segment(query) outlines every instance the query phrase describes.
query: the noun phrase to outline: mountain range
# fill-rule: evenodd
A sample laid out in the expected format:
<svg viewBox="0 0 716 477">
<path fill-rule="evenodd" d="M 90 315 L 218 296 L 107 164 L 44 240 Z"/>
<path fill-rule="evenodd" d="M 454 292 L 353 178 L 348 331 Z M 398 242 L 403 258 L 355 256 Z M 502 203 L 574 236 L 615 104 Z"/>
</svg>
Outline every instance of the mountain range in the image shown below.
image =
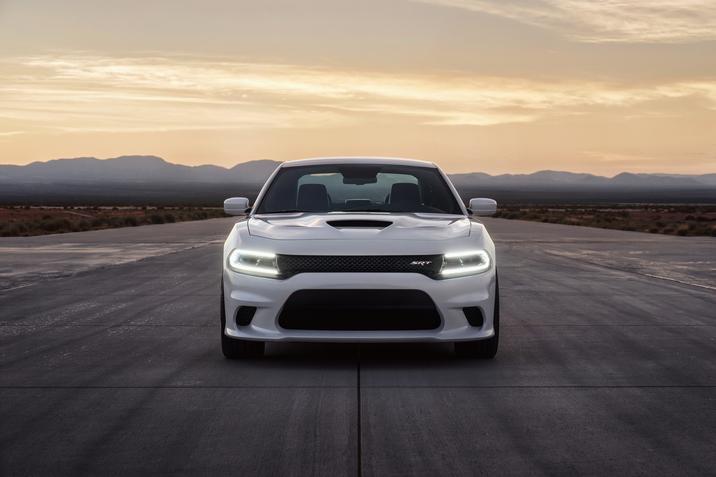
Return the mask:
<svg viewBox="0 0 716 477">
<path fill-rule="evenodd" d="M 9 165 L 0 165 L 0 182 L 45 183 L 180 183 L 184 182 L 205 183 L 242 183 L 251 184 L 265 181 L 279 163 L 271 160 L 256 160 L 238 164 L 231 168 L 212 165 L 188 166 L 170 163 L 159 157 L 134 155 L 105 159 L 89 157 L 50 160 L 46 162 L 34 162 L 25 166 Z"/>
<path fill-rule="evenodd" d="M 120 184 L 170 184 L 191 183 L 214 184 L 262 184 L 280 162 L 268 160 L 257 160 L 241 163 L 229 168 L 213 165 L 188 166 L 170 163 L 157 156 L 132 155 L 106 159 L 87 157 L 59 159 L 25 165 L 0 165 L 0 184 L 98 184 L 103 183 Z M 491 175 L 479 172 L 454 174 L 449 175 L 457 187 L 478 186 L 482 187 L 549 188 L 602 188 L 606 187 L 631 188 L 709 189 L 716 188 L 716 173 L 699 175 L 646 174 L 625 172 L 612 177 L 607 177 L 590 174 L 546 170 L 528 174 L 513 174 Z"/>
</svg>

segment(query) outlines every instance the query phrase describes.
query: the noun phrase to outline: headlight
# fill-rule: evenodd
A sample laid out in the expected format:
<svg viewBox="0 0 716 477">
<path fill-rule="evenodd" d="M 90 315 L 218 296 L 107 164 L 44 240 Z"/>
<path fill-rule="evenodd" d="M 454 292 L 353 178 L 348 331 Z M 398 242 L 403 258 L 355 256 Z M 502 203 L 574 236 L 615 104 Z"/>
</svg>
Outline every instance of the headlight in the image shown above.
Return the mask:
<svg viewBox="0 0 716 477">
<path fill-rule="evenodd" d="M 476 250 L 472 251 L 468 251 L 452 253 L 448 253 L 443 256 L 443 264 L 439 275 L 444 278 L 456 277 L 477 274 L 487 271 L 491 265 L 490 257 L 488 253 L 482 250 Z"/>
<path fill-rule="evenodd" d="M 277 264 L 276 254 L 267 252 L 234 249 L 230 254 L 228 258 L 228 264 L 231 269 L 239 273 L 265 277 L 276 277 L 280 274 Z"/>
</svg>

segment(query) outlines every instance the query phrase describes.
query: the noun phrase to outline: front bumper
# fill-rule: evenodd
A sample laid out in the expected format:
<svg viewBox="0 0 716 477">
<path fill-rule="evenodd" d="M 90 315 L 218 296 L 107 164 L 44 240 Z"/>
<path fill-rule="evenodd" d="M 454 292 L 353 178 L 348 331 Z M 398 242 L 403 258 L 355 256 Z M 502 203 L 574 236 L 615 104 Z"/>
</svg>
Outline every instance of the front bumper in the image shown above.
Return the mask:
<svg viewBox="0 0 716 477">
<path fill-rule="evenodd" d="M 252 340 L 273 341 L 373 342 L 448 341 L 459 341 L 485 339 L 494 335 L 493 319 L 495 288 L 495 276 L 494 269 L 479 275 L 439 280 L 415 273 L 303 273 L 284 280 L 257 277 L 236 273 L 224 267 L 223 280 L 226 317 L 225 334 L 230 337 Z M 306 289 L 380 290 L 419 290 L 428 294 L 433 301 L 441 319 L 440 326 L 431 330 L 369 331 L 299 330 L 282 328 L 278 321 L 283 305 L 292 293 Z M 235 321 L 236 310 L 241 306 L 257 307 L 250 325 L 238 326 Z M 469 324 L 463 311 L 464 307 L 480 307 L 484 320 L 482 327 L 474 327 Z"/>
</svg>

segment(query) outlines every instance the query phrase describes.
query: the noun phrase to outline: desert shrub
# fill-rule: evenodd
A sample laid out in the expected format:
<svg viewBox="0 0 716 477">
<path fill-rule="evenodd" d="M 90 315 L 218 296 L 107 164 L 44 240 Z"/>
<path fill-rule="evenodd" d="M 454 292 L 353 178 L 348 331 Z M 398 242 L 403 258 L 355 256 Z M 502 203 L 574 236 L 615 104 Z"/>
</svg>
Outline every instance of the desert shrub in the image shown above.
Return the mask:
<svg viewBox="0 0 716 477">
<path fill-rule="evenodd" d="M 150 221 L 154 224 L 160 224 L 164 223 L 164 218 L 162 215 L 158 214 L 152 214 L 150 217 Z"/>
<path fill-rule="evenodd" d="M 165 214 L 164 213 L 164 218 L 165 222 L 170 223 L 174 223 L 176 220 L 175 216 L 173 214 L 169 213 Z"/>
<path fill-rule="evenodd" d="M 50 232 L 57 232 L 66 231 L 71 229 L 71 225 L 70 221 L 64 218 L 55 218 L 57 219 L 43 220 L 37 223 L 39 229 Z"/>
<path fill-rule="evenodd" d="M 129 226 L 136 226 L 139 224 L 137 218 L 133 216 L 129 216 L 124 218 L 124 225 Z"/>
<path fill-rule="evenodd" d="M 7 223 L 3 225 L 0 229 L 0 236 L 18 236 L 26 234 L 28 231 L 27 225 L 20 223 L 14 223 L 10 222 L 12 223 Z"/>
</svg>

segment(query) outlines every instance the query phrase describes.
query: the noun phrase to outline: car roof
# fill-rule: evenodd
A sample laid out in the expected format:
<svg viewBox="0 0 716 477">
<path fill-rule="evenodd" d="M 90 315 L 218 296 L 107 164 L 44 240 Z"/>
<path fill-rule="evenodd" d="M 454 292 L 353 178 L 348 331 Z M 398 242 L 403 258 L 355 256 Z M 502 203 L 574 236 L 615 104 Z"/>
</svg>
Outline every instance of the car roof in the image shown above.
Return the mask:
<svg viewBox="0 0 716 477">
<path fill-rule="evenodd" d="M 431 162 L 411 159 L 388 157 L 343 156 L 345 157 L 325 157 L 311 158 L 287 161 L 282 163 L 280 167 L 291 167 L 313 165 L 340 164 L 372 164 L 395 165 L 400 165 L 435 168 L 438 166 Z"/>
</svg>

